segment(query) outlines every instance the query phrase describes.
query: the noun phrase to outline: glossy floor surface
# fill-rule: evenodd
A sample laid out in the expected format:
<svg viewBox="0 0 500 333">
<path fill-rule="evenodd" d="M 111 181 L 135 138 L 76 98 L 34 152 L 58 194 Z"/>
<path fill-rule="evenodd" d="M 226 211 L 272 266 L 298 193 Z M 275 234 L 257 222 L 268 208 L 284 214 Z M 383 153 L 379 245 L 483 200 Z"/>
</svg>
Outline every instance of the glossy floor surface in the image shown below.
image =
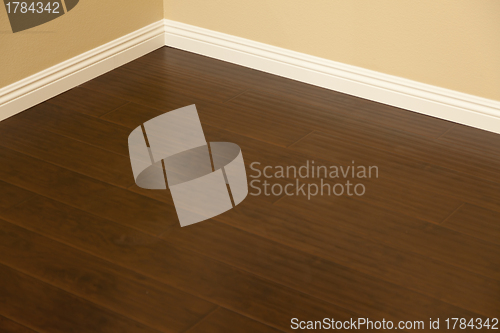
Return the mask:
<svg viewBox="0 0 500 333">
<path fill-rule="evenodd" d="M 500 136 L 468 127 L 308 85 L 171 48 L 165 47 L 30 109 L 0 123 L 0 332 L 128 332 L 132 333 L 153 332 L 293 332 L 292 318 L 305 321 L 332 318 L 339 320 L 362 317 L 372 320 L 423 321 L 428 331 L 430 318 L 439 319 L 444 332 L 446 318 L 500 318 Z M 207 141 L 231 141 L 241 146 L 251 187 L 249 196 L 233 210 L 206 221 L 181 229 L 169 191 L 142 190 L 135 185 L 128 155 L 127 138 L 132 129 L 155 116 L 192 103 L 197 106 Z M 322 182 L 318 177 L 275 178 L 276 166 L 303 166 L 314 162 L 314 166 L 343 167 L 377 166 L 379 177 L 363 178 L 349 174 L 323 180 L 339 191 L 348 182 L 364 185 L 365 195 L 305 195 L 300 190 L 289 196 L 278 193 L 287 184 L 313 190 Z M 257 196 L 265 181 L 275 186 Z M 272 178 L 256 177 L 264 167 Z"/>
</svg>

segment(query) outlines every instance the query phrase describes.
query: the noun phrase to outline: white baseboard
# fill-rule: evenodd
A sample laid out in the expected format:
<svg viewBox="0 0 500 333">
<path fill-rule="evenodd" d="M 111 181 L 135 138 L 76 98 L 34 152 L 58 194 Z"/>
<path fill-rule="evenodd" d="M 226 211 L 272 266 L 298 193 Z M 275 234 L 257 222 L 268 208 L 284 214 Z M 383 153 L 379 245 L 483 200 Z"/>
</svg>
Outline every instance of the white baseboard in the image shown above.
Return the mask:
<svg viewBox="0 0 500 333">
<path fill-rule="evenodd" d="M 402 78 L 332 61 L 293 51 L 169 20 L 161 20 L 127 35 L 8 86 L 0 89 L 0 120 L 7 118 L 148 53 L 165 45 L 196 53 L 318 86 L 416 112 L 493 132 L 500 133 L 500 101 L 491 100 Z"/>
<path fill-rule="evenodd" d="M 165 20 L 165 44 L 169 46 L 266 72 L 374 101 L 493 132 L 500 133 L 500 102 L 426 84 L 349 65 L 233 36 L 170 20 Z"/>
<path fill-rule="evenodd" d="M 13 84 L 0 89 L 0 120 L 5 119 L 81 84 L 157 49 L 164 46 L 164 22 L 161 20 L 101 46 L 63 62 Z"/>
</svg>

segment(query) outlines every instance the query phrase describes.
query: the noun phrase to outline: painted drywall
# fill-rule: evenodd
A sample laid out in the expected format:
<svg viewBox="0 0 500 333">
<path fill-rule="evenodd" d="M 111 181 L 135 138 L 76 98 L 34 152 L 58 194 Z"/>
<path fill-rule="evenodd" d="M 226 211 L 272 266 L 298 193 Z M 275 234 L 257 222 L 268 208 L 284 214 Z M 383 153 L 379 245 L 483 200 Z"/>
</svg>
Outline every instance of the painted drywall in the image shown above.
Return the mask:
<svg viewBox="0 0 500 333">
<path fill-rule="evenodd" d="M 0 2 L 0 88 L 4 87 L 66 60 L 97 47 L 146 26 L 163 18 L 163 0 L 122 1 L 118 0 L 81 0 L 78 5 L 66 14 L 54 20 L 28 30 L 16 33 L 12 33 L 4 4 Z"/>
<path fill-rule="evenodd" d="M 311 1 L 295 0 L 258 0 L 246 1 L 224 0 L 164 0 L 165 18 L 324 58 L 486 98 L 500 101 L 500 1 L 496 0 L 316 0 Z"/>
</svg>

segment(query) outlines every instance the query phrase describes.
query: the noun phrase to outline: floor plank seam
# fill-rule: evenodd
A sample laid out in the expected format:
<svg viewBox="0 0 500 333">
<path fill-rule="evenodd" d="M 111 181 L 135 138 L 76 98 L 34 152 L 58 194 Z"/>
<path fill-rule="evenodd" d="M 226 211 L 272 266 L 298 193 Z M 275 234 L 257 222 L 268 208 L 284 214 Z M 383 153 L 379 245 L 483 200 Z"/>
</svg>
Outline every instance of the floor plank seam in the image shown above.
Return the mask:
<svg viewBox="0 0 500 333">
<path fill-rule="evenodd" d="M 305 139 L 317 131 L 314 128 L 312 131 L 300 138 L 294 142 L 288 145 L 286 148 L 287 149 L 291 148 L 292 146 L 296 144 Z"/>
<path fill-rule="evenodd" d="M 428 223 L 435 226 L 440 226 L 452 231 L 456 232 L 460 234 L 480 240 L 480 239 L 459 231 L 449 228 L 441 223 L 429 221 L 423 219 L 417 218 L 420 221 Z M 137 192 L 129 189 L 135 185 L 132 185 L 128 190 L 133 193 L 140 195 L 144 197 L 164 204 L 172 205 L 161 200 L 148 196 L 143 193 Z M 376 204 L 371 204 L 379 208 L 393 213 L 400 214 L 411 217 L 411 216 L 405 213 L 400 212 L 396 212 L 383 206 Z M 221 223 L 234 227 L 241 231 L 250 233 L 250 234 L 268 239 L 268 238 L 233 226 L 225 223 L 225 222 L 218 220 L 216 216 L 214 219 Z M 274 205 L 288 196 L 284 195 L 269 205 Z M 453 197 L 454 199 L 458 200 L 461 198 Z M 494 244 L 496 243 L 489 242 L 488 243 Z M 413 252 L 409 252 L 417 254 L 419 253 Z M 488 209 L 488 208 L 477 206 L 483 208 Z M 457 266 L 455 266 L 461 268 L 463 267 Z M 498 212 L 493 210 L 491 211 Z"/>
<path fill-rule="evenodd" d="M 325 109 L 325 106 L 320 106 L 316 104 L 311 106 L 308 106 L 308 108 L 324 113 L 331 113 L 343 118 L 358 122 L 369 125 L 375 124 L 371 121 L 367 121 L 366 117 L 341 111 L 329 110 Z M 412 131 L 409 129 L 403 129 L 399 127 L 386 125 L 386 122 L 379 120 L 375 125 L 384 129 L 408 134 L 413 135 L 420 138 L 429 140 L 436 139 L 436 136 L 426 135 Z M 348 108 L 352 108 L 353 106 L 351 102 L 343 101 L 328 101 L 329 104 L 335 103 L 336 110 L 341 109 L 344 107 Z M 275 95 L 278 99 L 282 92 L 271 92 L 257 87 L 250 90 L 258 92 L 264 93 L 268 95 Z M 296 102 L 301 104 L 305 104 L 304 102 L 294 96 L 286 95 L 286 98 L 292 99 Z M 413 112 L 403 109 L 400 111 L 409 112 Z M 370 110 L 370 108 L 363 107 L 364 110 Z M 433 117 L 429 116 L 424 116 L 427 117 Z"/>
<path fill-rule="evenodd" d="M 239 97 L 249 91 L 251 89 L 246 89 L 241 92 L 240 92 L 236 95 L 221 103 L 222 104 L 226 104 L 235 99 Z"/>
<path fill-rule="evenodd" d="M 432 295 L 423 293 L 421 291 L 404 286 L 383 278 L 374 276 L 364 272 L 336 262 L 328 258 L 324 257 L 292 247 L 286 243 L 282 243 L 276 240 L 247 231 L 218 220 L 216 220 L 220 223 L 258 237 L 261 237 L 271 242 L 290 249 L 318 258 L 342 267 L 348 270 L 354 271 L 364 276 L 370 277 L 374 277 L 391 285 L 397 286 L 404 289 L 410 290 L 416 293 L 463 309 L 461 305 L 454 304 L 450 302 L 437 298 Z M 318 299 L 349 311 L 352 311 L 340 305 L 319 297 L 300 290 L 295 289 L 287 285 L 274 281 L 269 278 L 257 273 L 251 272 L 243 268 L 238 267 L 221 260 L 209 256 L 210 258 L 244 271 L 287 288 Z M 408 251 L 402 251 L 396 248 L 388 247 L 394 250 L 410 254 L 414 254 L 441 262 L 443 261 L 437 259 L 428 257 L 419 253 Z M 459 269 L 483 276 L 475 271 L 470 271 L 462 267 L 451 264 L 450 265 Z M 486 278 L 493 280 L 500 281 L 499 279 L 491 278 L 493 277 L 484 276 Z M 191 250 L 194 251 L 203 255 L 203 253 L 195 250 Z M 471 309 L 467 311 L 474 312 Z M 386 245 L 383 242 L 382 245 Z M 187 249 L 191 249 L 188 246 Z"/>
<path fill-rule="evenodd" d="M 191 326 L 184 330 L 182 333 L 188 333 L 197 326 L 208 318 L 214 313 L 221 308 L 220 307 L 219 305 L 216 305 L 215 308 L 210 311 Z"/>
<path fill-rule="evenodd" d="M 313 130 L 313 131 L 289 146 L 287 147 L 290 147 L 299 141 L 305 138 L 309 135 L 318 130 Z M 101 147 L 95 146 L 88 143 L 84 141 L 80 141 L 81 142 L 85 143 L 83 144 L 88 144 L 102 150 L 109 151 L 107 150 L 106 150 Z M 101 119 L 104 121 L 121 126 L 121 125 L 114 122 L 110 121 L 106 119 Z M 436 167 L 438 167 L 460 173 L 461 175 L 462 173 L 462 172 L 446 168 L 438 166 Z M 484 181 L 491 182 L 494 184 L 498 184 L 497 183 L 490 181 L 492 180 L 480 178 L 478 178 Z M 134 183 L 127 187 L 127 189 L 134 187 L 135 183 Z M 438 224 L 436 222 L 430 221 L 426 221 L 434 224 Z M 427 165 L 431 166 L 432 165 L 427 162 L 423 162 Z M 443 195 L 447 195 L 449 194 L 442 192 L 444 193 L 439 193 Z M 368 148 L 372 148 L 373 147 L 362 145 L 364 146 Z M 453 197 L 456 199 L 462 200 L 461 198 Z M 78 141 L 80 140 L 72 139 L 74 138 L 70 138 L 69 139 Z M 326 135 L 331 136 L 330 134 L 324 133 Z M 392 155 L 400 157 L 398 156 L 400 155 Z M 77 172 L 78 174 L 78 170 L 73 172 Z M 56 133 L 54 134 L 61 135 L 57 133 Z M 119 154 L 117 155 L 124 156 L 120 154 Z M 59 166 L 65 168 L 65 167 L 58 165 Z M 255 139 L 256 140 L 260 141 L 261 140 Z M 389 151 L 388 153 L 389 153 L 393 154 Z M 339 140 L 341 140 L 340 137 Z M 419 161 L 417 160 L 416 160 L 417 162 Z M 99 119 L 101 118 L 96 118 Z M 323 132 L 318 132 L 321 133 Z M 276 146 L 279 147 L 281 146 Z M 147 107 L 146 105 L 145 107 Z M 156 110 L 158 110 L 157 108 Z M 160 109 L 159 111 L 161 111 Z M 218 128 L 217 126 L 216 128 Z M 220 127 L 219 129 L 221 129 Z M 229 132 L 231 132 L 230 130 Z M 356 144 L 358 144 L 357 142 Z M 361 145 L 363 144 L 359 144 Z M 22 153 L 21 151 L 20 153 Z M 113 153 L 115 153 L 114 151 Z M 31 156 L 30 154 L 29 156 Z M 73 171 L 72 169 L 71 171 Z M 472 175 L 471 177 L 473 177 Z M 475 176 L 474 178 L 476 178 Z M 482 207 L 481 205 L 480 207 Z"/>
<path fill-rule="evenodd" d="M 126 103 L 105 113 L 95 118 L 101 119 L 105 116 L 117 110 L 130 104 L 132 102 L 128 101 Z"/>
<path fill-rule="evenodd" d="M 0 262 L 0 265 L 4 266 L 12 270 L 20 273 L 36 280 L 45 285 L 49 286 L 58 290 L 62 292 L 67 295 L 72 295 L 70 296 L 76 298 L 81 302 L 89 304 L 99 309 L 110 312 L 125 320 L 130 320 L 138 324 L 149 328 L 159 333 L 163 333 L 162 332 L 129 316 L 127 316 L 121 313 L 111 309 L 98 303 L 96 303 L 88 299 L 73 293 L 58 286 L 34 276 L 29 273 L 4 263 L 5 262 Z M 9 223 L 9 221 L 5 221 Z"/>
<path fill-rule="evenodd" d="M 31 194 L 30 196 L 24 199 L 19 202 L 18 202 L 11 206 L 4 209 L 3 212 L 7 212 L 28 201 L 37 196 L 39 194 L 37 194 L 28 190 Z M 0 214 L 2 213 L 1 211 Z M 12 183 L 11 185 L 13 185 Z M 16 186 L 15 184 L 14 186 Z"/>
<path fill-rule="evenodd" d="M 442 221 L 438 224 L 442 226 L 446 223 L 444 222 L 446 222 L 460 210 L 465 204 L 465 202 L 461 202 L 463 203 L 452 212 Z"/>
<path fill-rule="evenodd" d="M 223 127 L 211 124 L 206 124 L 206 125 L 234 134 L 242 136 L 264 143 L 277 147 L 282 148 L 287 148 L 284 146 L 282 146 L 272 142 L 265 141 L 260 139 L 247 136 L 241 134 L 235 131 L 229 130 Z M 124 154 L 118 153 L 96 145 L 74 138 L 69 137 L 65 135 L 52 131 L 48 129 L 41 129 L 52 133 L 77 141 L 82 142 L 91 146 L 123 156 L 125 156 Z M 127 129 L 132 132 L 132 128 L 128 127 L 116 122 L 112 121 L 108 119 L 102 118 L 84 113 L 79 113 L 79 114 L 98 119 L 107 123 L 120 126 Z M 168 112 L 173 110 L 164 111 L 165 110 L 150 106 L 144 104 L 136 101 L 131 101 L 129 102 L 143 107 L 156 110 L 163 112 Z M 102 93 L 112 97 L 120 98 L 117 96 L 105 93 Z M 222 105 L 221 103 L 209 102 L 213 104 Z M 140 124 L 136 125 L 140 127 Z M 85 89 L 90 89 L 89 87 Z"/>
<path fill-rule="evenodd" d="M 55 309 L 58 302 L 69 303 L 95 320 L 108 320 L 111 326 L 87 325 L 98 331 L 114 328 L 160 331 L 193 332 L 240 325 L 290 332 L 290 318 L 330 314 L 334 317 L 383 317 L 396 322 L 409 314 L 420 317 L 453 313 L 474 318 L 495 316 L 500 303 L 492 292 L 500 282 L 500 276 L 494 265 L 500 255 L 497 222 L 500 212 L 500 135 L 494 137 L 451 122 L 299 82 L 165 46 L 50 100 L 4 124 L 5 137 L 0 149 L 5 164 L 0 169 L 0 188 L 7 199 L 0 211 L 0 221 L 3 225 L 4 255 L 0 257 L 1 272 L 7 277 L 4 295 L 14 305 L 4 304 L 2 311 L 28 324 L 23 325 L 7 318 L 0 325 L 21 330 L 35 324 L 38 331 L 65 330 L 60 318 L 72 319 L 72 313 Z M 362 161 L 380 166 L 383 183 L 373 182 L 368 196 L 311 202 L 284 196 L 252 198 L 233 210 L 187 230 L 179 226 L 177 209 L 168 190 L 159 193 L 138 188 L 130 168 L 127 139 L 135 122 L 148 120 L 194 100 L 209 123 L 201 122 L 217 141 L 234 141 L 247 151 L 247 172 L 252 161 L 291 165 L 320 159 L 322 165 L 347 164 Z M 81 316 L 69 322 L 68 331 L 79 330 L 76 325 L 87 323 Z M 175 315 L 164 315 L 163 308 L 180 307 Z"/>
<path fill-rule="evenodd" d="M 147 196 L 143 194 L 128 190 L 129 191 L 133 193 L 138 194 L 146 198 L 159 202 L 163 204 L 169 204 L 164 202 Z M 89 176 L 84 175 L 82 176 L 88 177 L 94 180 L 105 183 L 111 186 L 117 187 L 123 189 L 123 188 L 117 186 L 112 184 L 107 183 Z M 67 205 L 67 204 L 56 199 L 50 198 L 52 197 L 47 197 L 48 198 L 64 204 Z M 411 251 L 406 251 L 406 253 L 410 253 L 420 255 L 419 253 Z M 138 231 L 143 233 L 145 232 L 141 230 L 134 227 L 131 228 Z M 460 269 L 464 269 L 464 268 L 460 266 L 457 266 L 452 264 L 452 266 L 456 267 Z M 151 236 L 156 237 L 156 236 L 157 235 L 153 234 L 145 233 Z M 70 206 L 77 209 L 82 210 L 78 207 L 74 207 L 76 206 L 68 205 Z M 253 234 L 259 237 L 264 237 L 262 236 L 257 234 Z M 385 246 L 389 245 L 385 242 L 382 243 Z M 36 193 L 39 195 L 46 197 L 46 196 L 42 194 Z M 399 251 L 399 249 L 396 249 L 390 246 L 389 247 L 394 249 L 395 250 Z M 99 217 L 101 217 L 89 212 L 88 212 L 86 212 Z M 441 260 L 433 258 L 435 259 L 433 260 L 441 261 Z M 118 222 L 116 222 L 106 219 L 107 220 L 116 223 Z M 240 229 L 238 229 L 247 232 L 249 232 L 248 231 Z M 392 281 L 385 280 L 383 281 L 390 282 Z M 433 223 L 434 225 L 438 225 L 439 224 Z M 14 184 L 13 184 L 11 185 L 18 186 Z M 31 192 L 33 191 L 26 189 Z M 466 269 L 465 269 L 466 271 L 470 271 Z M 69 170 L 72 172 L 74 171 Z M 381 207 L 384 209 L 386 208 Z M 120 224 L 121 225 L 123 224 L 117 223 Z M 131 226 L 126 226 L 129 227 Z M 426 257 L 428 256 L 423 256 Z M 343 266 L 346 267 L 348 266 Z M 359 272 L 362 273 L 364 272 Z"/>
<path fill-rule="evenodd" d="M 94 180 L 97 181 L 107 184 L 110 186 L 119 187 L 117 188 L 123 189 L 142 196 L 151 200 L 153 200 L 159 202 L 163 204 L 169 204 L 159 200 L 149 197 L 141 193 L 139 193 L 111 184 L 94 178 L 86 175 L 82 175 L 84 176 Z M 51 198 L 39 193 L 33 192 L 36 193 L 37 194 L 67 205 L 66 203 L 62 202 L 57 199 Z M 143 233 L 145 232 L 141 230 L 134 227 L 130 227 L 133 229 Z M 406 253 L 410 253 L 420 255 L 419 253 L 411 251 L 406 251 Z M 456 267 L 460 269 L 464 269 L 464 268 L 460 266 L 457 266 L 452 264 L 452 266 Z M 79 207 L 68 205 L 74 208 L 81 210 Z M 151 236 L 156 237 L 156 236 L 157 235 L 153 234 L 145 233 Z M 86 213 L 88 213 L 98 217 L 101 217 L 89 212 Z M 386 243 L 381 243 L 385 246 L 389 245 Z M 255 234 L 253 234 L 259 237 L 264 237 L 259 235 Z M 48 162 L 47 163 L 54 165 L 56 165 L 55 164 Z M 108 219 L 105 219 L 112 222 L 117 223 Z M 31 192 L 32 192 L 31 190 L 24 188 L 27 190 Z M 440 261 L 442 260 L 437 259 L 433 259 L 436 260 Z M 8 183 L 10 183 L 6 180 L 3 180 Z M 433 223 L 434 225 L 438 225 L 439 224 Z M 245 232 L 247 232 L 247 231 L 240 229 L 241 230 Z M 387 280 L 383 281 L 389 282 L 391 282 Z M 26 154 L 22 153 L 20 154 L 26 155 Z M 74 172 L 74 171 L 70 170 L 68 171 Z M 395 250 L 399 251 L 399 249 L 395 249 Z M 18 186 L 14 184 L 13 184 L 11 185 Z M 36 159 L 38 158 L 34 157 L 32 157 Z M 382 207 L 380 207 L 384 209 L 386 208 Z M 466 271 L 470 271 L 466 269 L 465 269 Z M 389 246 L 390 248 L 394 248 Z"/>
<path fill-rule="evenodd" d="M 456 125 L 455 122 L 451 127 L 444 132 L 436 138 L 434 139 L 437 141 L 439 141 L 440 138 L 444 136 L 448 133 L 457 126 Z"/>
<path fill-rule="evenodd" d="M 48 129 L 42 128 L 44 129 L 40 129 L 40 130 L 49 132 L 63 137 L 67 139 L 77 141 L 93 147 L 96 148 L 100 149 L 104 151 L 125 157 L 129 158 L 129 154 L 124 154 L 114 151 L 105 148 L 101 146 L 98 146 L 94 144 L 72 137 L 71 137 L 67 135 L 56 132 L 50 129 Z M 121 126 L 121 125 L 113 123 L 111 124 L 113 124 Z M 101 119 L 99 118 L 94 118 L 97 119 Z M 9 147 L 4 147 L 7 148 Z"/>
<path fill-rule="evenodd" d="M 24 327 L 35 333 L 44 333 L 36 329 L 19 322 L 16 320 L 12 318 L 6 316 L 5 314 L 1 313 L 0 312 L 0 316 L 4 317 L 4 318 L 17 324 L 20 326 Z"/>
<path fill-rule="evenodd" d="M 278 203 L 279 202 L 288 196 L 285 194 L 283 195 L 277 200 L 271 203 L 271 205 L 277 205 Z"/>
<path fill-rule="evenodd" d="M 2 217 L 2 220 L 8 223 L 29 231 L 46 238 L 74 249 L 81 252 L 122 268 L 147 277 L 159 284 L 164 285 L 203 300 L 239 314 L 245 317 L 247 317 L 263 324 L 278 329 L 278 328 L 251 316 L 231 308 L 224 306 L 213 300 L 207 298 L 198 294 L 195 294 L 190 291 L 182 289 L 158 279 L 157 277 L 142 272 L 112 261 L 104 257 L 102 257 L 83 248 L 77 247 L 73 244 L 57 239 L 45 234 L 40 233 L 39 231 L 27 228 L 12 221 L 6 217 Z M 229 264 L 201 253 L 202 257 L 206 257 L 230 267 L 239 271 L 244 272 L 259 279 L 263 279 L 258 274 L 252 273 L 235 266 Z M 112 223 L 127 227 L 150 236 L 155 237 L 155 236 L 130 226 L 120 224 L 120 223 L 97 216 L 90 212 L 83 211 L 85 212 L 106 220 Z M 283 286 L 286 288 L 322 301 L 341 308 L 340 306 L 300 291 L 294 289 L 287 286 Z M 186 250 L 195 254 L 200 255 L 200 253 L 192 250 L 191 248 L 177 245 L 170 245 L 176 248 L 180 248 Z M 80 208 L 69 205 L 67 205 L 78 210 L 82 210 Z M 49 198 L 50 200 L 59 201 Z M 276 283 L 274 284 L 281 285 L 280 283 Z M 163 238 L 161 241 L 165 241 Z"/>
<path fill-rule="evenodd" d="M 65 166 L 61 165 L 49 160 L 44 159 L 40 159 L 40 158 L 34 155 L 29 154 L 23 151 L 17 150 L 9 147 L 3 146 L 0 142 L 0 147 L 29 157 L 49 164 L 65 170 L 82 176 L 87 177 L 95 181 L 103 183 L 112 186 L 125 190 L 131 188 L 135 185 L 135 181 L 128 186 L 122 185 L 124 186 L 122 186 L 105 181 L 83 173 L 80 171 L 72 169 L 70 169 Z M 9 184 L 20 187 L 20 186 L 9 183 Z M 27 190 L 31 192 L 33 191 L 29 190 Z"/>
<path fill-rule="evenodd" d="M 462 171 L 448 168 L 450 167 L 445 167 L 426 161 L 422 161 L 415 159 L 386 150 L 379 148 L 373 147 L 362 143 L 356 142 L 350 142 L 356 145 L 361 146 L 373 150 L 383 152 L 387 154 L 400 159 L 404 159 L 408 161 L 412 161 L 413 163 L 418 164 L 426 165 L 429 167 L 434 167 L 437 169 L 441 169 L 449 171 L 459 174 L 466 177 L 464 178 L 478 179 L 484 182 L 493 184 L 500 185 L 500 180 L 497 182 L 474 175 L 467 174 Z M 315 130 L 317 134 L 321 134 L 336 140 L 340 142 L 345 142 L 345 139 L 337 136 L 335 134 L 323 132 L 318 130 Z M 312 156 L 320 158 L 324 158 L 316 154 L 312 152 Z M 293 147 L 289 146 L 289 147 L 293 150 Z"/>
<path fill-rule="evenodd" d="M 258 278 L 259 279 L 278 285 L 289 290 L 293 290 L 297 293 L 317 299 L 348 311 L 352 311 L 338 304 L 332 303 L 332 302 L 291 287 L 270 279 L 257 273 L 249 271 L 243 268 L 235 266 L 220 259 L 210 256 L 205 253 L 195 250 L 188 246 L 168 243 L 175 248 L 179 248 L 191 253 L 199 255 L 199 256 L 209 258 L 224 265 Z M 56 239 L 48 235 L 40 233 L 40 232 L 12 222 L 9 218 L 3 217 L 2 219 L 6 222 L 56 242 L 70 247 L 87 254 L 126 269 L 148 277 L 160 283 L 165 284 L 199 298 L 205 299 L 204 298 L 190 293 L 161 281 L 156 278 L 139 271 L 134 270 L 120 264 L 111 261 L 105 258 L 92 253 L 83 248 L 77 247 L 60 239 Z M 154 235 L 130 226 L 121 224 L 121 223 L 97 216 L 98 217 L 104 219 L 108 222 L 130 228 L 144 234 L 157 238 L 163 242 L 168 242 L 164 239 L 159 238 Z M 84 211 L 76 207 L 72 207 L 74 208 L 87 213 L 96 216 L 92 213 Z M 214 301 L 210 300 L 206 300 L 209 302 L 214 303 Z M 365 275 L 367 274 L 360 272 L 358 272 Z M 301 253 L 302 251 L 295 249 Z M 222 307 L 220 304 L 215 303 L 216 304 Z M 255 236 L 262 237 L 262 236 L 255 235 Z M 290 247 L 285 245 L 284 245 L 286 247 Z M 409 288 L 401 287 L 407 289 Z"/>
</svg>

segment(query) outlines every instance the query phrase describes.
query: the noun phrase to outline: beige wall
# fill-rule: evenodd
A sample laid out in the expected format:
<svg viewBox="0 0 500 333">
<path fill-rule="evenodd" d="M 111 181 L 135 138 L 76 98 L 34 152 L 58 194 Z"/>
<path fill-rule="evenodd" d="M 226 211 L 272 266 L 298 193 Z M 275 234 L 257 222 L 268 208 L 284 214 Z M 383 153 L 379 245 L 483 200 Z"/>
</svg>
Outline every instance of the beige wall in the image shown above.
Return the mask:
<svg viewBox="0 0 500 333">
<path fill-rule="evenodd" d="M 40 71 L 125 35 L 163 18 L 163 0 L 142 0 L 138 1 L 108 0 L 81 0 L 77 6 L 66 14 L 52 21 L 31 29 L 13 34 L 11 30 L 4 4 L 0 3 L 0 88 L 15 82 Z"/>
<path fill-rule="evenodd" d="M 157 21 L 164 17 L 174 20 L 333 60 L 500 101 L 500 0 L 310 0 L 143 0 L 139 1 L 101 0 L 82 0 L 72 11 L 52 21 L 31 29 L 12 34 L 4 6 L 0 4 L 0 88 Z"/>
<path fill-rule="evenodd" d="M 165 18 L 329 59 L 446 88 L 500 101 L 500 0 L 297 0 L 164 0 Z"/>
</svg>

